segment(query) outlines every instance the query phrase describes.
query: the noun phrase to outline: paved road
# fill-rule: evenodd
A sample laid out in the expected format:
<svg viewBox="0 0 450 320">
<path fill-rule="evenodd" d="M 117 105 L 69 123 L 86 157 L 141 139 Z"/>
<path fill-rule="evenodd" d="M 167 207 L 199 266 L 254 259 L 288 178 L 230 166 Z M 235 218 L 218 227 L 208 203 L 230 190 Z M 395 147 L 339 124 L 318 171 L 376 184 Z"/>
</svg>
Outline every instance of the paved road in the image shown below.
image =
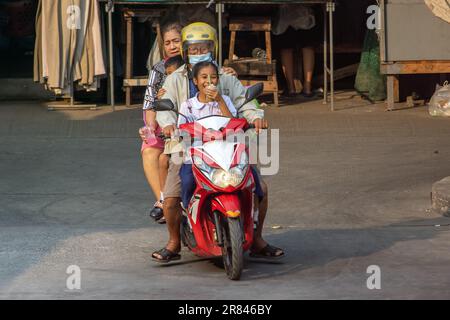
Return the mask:
<svg viewBox="0 0 450 320">
<path fill-rule="evenodd" d="M 281 263 L 262 263 L 247 259 L 242 279 L 239 283 L 227 280 L 222 270 L 208 260 L 201 260 L 184 250 L 181 262 L 166 266 L 155 265 L 150 259 L 150 253 L 166 242 L 165 226 L 153 224 L 147 217 L 147 211 L 154 201 L 143 178 L 139 154 L 139 144 L 135 133 L 140 124 L 140 110 L 122 108 L 113 114 L 107 110 L 95 111 L 48 112 L 36 103 L 1 102 L 0 107 L 0 289 L 0 298 L 127 299 L 324 299 L 450 298 L 450 227 L 450 220 L 429 212 L 431 184 L 450 174 L 450 119 L 431 119 L 423 108 L 386 113 L 381 105 L 369 106 L 360 99 L 339 101 L 339 111 L 331 113 L 321 103 L 306 103 L 266 111 L 273 128 L 281 128 L 280 169 L 278 175 L 266 178 L 270 189 L 270 209 L 265 232 L 269 241 L 286 249 L 287 257 Z M 69 291 L 66 286 L 66 269 L 70 264 L 81 267 L 81 290 Z M 367 267 L 377 265 L 381 270 L 381 290 L 367 290 Z"/>
</svg>

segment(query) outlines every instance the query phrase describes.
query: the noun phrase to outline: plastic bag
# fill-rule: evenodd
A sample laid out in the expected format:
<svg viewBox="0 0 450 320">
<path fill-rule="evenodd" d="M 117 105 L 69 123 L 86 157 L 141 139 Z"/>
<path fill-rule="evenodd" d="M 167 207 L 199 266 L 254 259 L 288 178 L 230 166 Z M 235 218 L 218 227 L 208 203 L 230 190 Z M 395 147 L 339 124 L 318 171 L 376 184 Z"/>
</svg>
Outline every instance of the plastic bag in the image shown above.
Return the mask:
<svg viewBox="0 0 450 320">
<path fill-rule="evenodd" d="M 448 81 L 446 81 L 443 86 L 436 85 L 436 90 L 429 103 L 429 114 L 432 116 L 450 116 L 450 87 Z"/>
</svg>

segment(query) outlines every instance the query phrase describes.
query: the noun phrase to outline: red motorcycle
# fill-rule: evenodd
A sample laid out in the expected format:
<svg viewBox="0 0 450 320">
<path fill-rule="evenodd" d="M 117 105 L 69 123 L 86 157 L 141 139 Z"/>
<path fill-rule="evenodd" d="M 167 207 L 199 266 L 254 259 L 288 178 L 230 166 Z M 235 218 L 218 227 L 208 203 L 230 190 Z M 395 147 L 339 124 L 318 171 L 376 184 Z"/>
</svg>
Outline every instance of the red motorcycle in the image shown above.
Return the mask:
<svg viewBox="0 0 450 320">
<path fill-rule="evenodd" d="M 220 116 L 208 116 L 193 122 L 182 124 L 179 129 L 185 132 L 191 139 L 201 139 L 201 146 L 191 146 L 188 151 L 192 164 L 192 169 L 196 184 L 196 188 L 187 208 L 184 209 L 181 226 L 181 235 L 183 244 L 189 248 L 195 255 L 203 257 L 222 257 L 224 266 L 228 277 L 233 280 L 239 280 L 243 267 L 243 253 L 252 247 L 254 229 L 257 225 L 257 213 L 254 207 L 254 195 L 253 191 L 255 184 L 249 162 L 248 151 L 245 143 L 238 143 L 226 141 L 227 136 L 241 133 L 254 126 L 249 125 L 245 119 L 231 118 Z M 247 89 L 244 105 L 262 93 L 263 87 L 261 83 Z M 155 105 L 157 111 L 175 111 L 172 102 L 168 100 L 160 100 Z"/>
</svg>

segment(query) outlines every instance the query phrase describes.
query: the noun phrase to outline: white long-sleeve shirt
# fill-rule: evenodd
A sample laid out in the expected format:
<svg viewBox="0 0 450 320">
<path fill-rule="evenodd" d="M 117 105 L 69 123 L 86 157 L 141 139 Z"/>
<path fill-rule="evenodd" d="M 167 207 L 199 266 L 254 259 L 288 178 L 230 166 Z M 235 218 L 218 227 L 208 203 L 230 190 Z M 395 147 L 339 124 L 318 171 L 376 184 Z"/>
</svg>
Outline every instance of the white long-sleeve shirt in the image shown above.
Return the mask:
<svg viewBox="0 0 450 320">
<path fill-rule="evenodd" d="M 178 126 L 184 123 L 188 122 L 192 122 L 203 117 L 214 115 L 222 115 L 218 102 L 214 101 L 213 102 L 203 103 L 198 100 L 198 94 L 194 97 L 187 100 L 181 104 L 179 112 L 187 117 L 188 121 L 182 116 L 178 116 Z M 230 98 L 225 95 L 221 95 L 230 112 L 233 116 L 237 116 L 237 111 Z"/>
</svg>

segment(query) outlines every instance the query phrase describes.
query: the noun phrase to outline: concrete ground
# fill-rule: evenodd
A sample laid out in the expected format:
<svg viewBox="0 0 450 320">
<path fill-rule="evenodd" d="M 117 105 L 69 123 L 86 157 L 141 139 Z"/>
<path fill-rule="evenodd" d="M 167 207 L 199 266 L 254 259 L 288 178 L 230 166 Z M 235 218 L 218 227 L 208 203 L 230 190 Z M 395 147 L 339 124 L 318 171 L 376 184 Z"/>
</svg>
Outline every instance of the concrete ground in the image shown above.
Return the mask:
<svg viewBox="0 0 450 320">
<path fill-rule="evenodd" d="M 154 201 L 142 173 L 137 129 L 141 124 L 139 107 L 128 109 L 121 107 L 114 114 L 107 108 L 97 111 L 67 111 L 49 112 L 36 102 L 0 102 L 0 299 L 319 299 L 450 299 L 450 220 L 430 211 L 430 194 L 432 183 L 450 175 L 450 119 L 430 118 L 425 107 L 385 113 L 383 104 L 373 105 L 347 94 L 340 94 L 335 113 L 319 102 L 307 102 L 278 108 L 266 108 L 272 128 L 280 128 L 280 169 L 278 175 L 266 177 L 270 190 L 270 207 L 265 230 L 267 240 L 285 249 L 287 256 L 280 263 L 263 263 L 247 259 L 241 282 L 228 281 L 223 270 L 210 261 L 197 258 L 183 248 L 181 262 L 164 266 L 152 263 L 150 253 L 166 244 L 166 227 L 153 223 L 146 214 Z M 70 290 L 66 287 L 67 269 L 71 264 L 81 267 L 81 290 Z M 366 283 L 371 274 L 366 271 L 373 265 L 379 266 L 381 274 L 381 289 L 369 290 Z"/>
</svg>

